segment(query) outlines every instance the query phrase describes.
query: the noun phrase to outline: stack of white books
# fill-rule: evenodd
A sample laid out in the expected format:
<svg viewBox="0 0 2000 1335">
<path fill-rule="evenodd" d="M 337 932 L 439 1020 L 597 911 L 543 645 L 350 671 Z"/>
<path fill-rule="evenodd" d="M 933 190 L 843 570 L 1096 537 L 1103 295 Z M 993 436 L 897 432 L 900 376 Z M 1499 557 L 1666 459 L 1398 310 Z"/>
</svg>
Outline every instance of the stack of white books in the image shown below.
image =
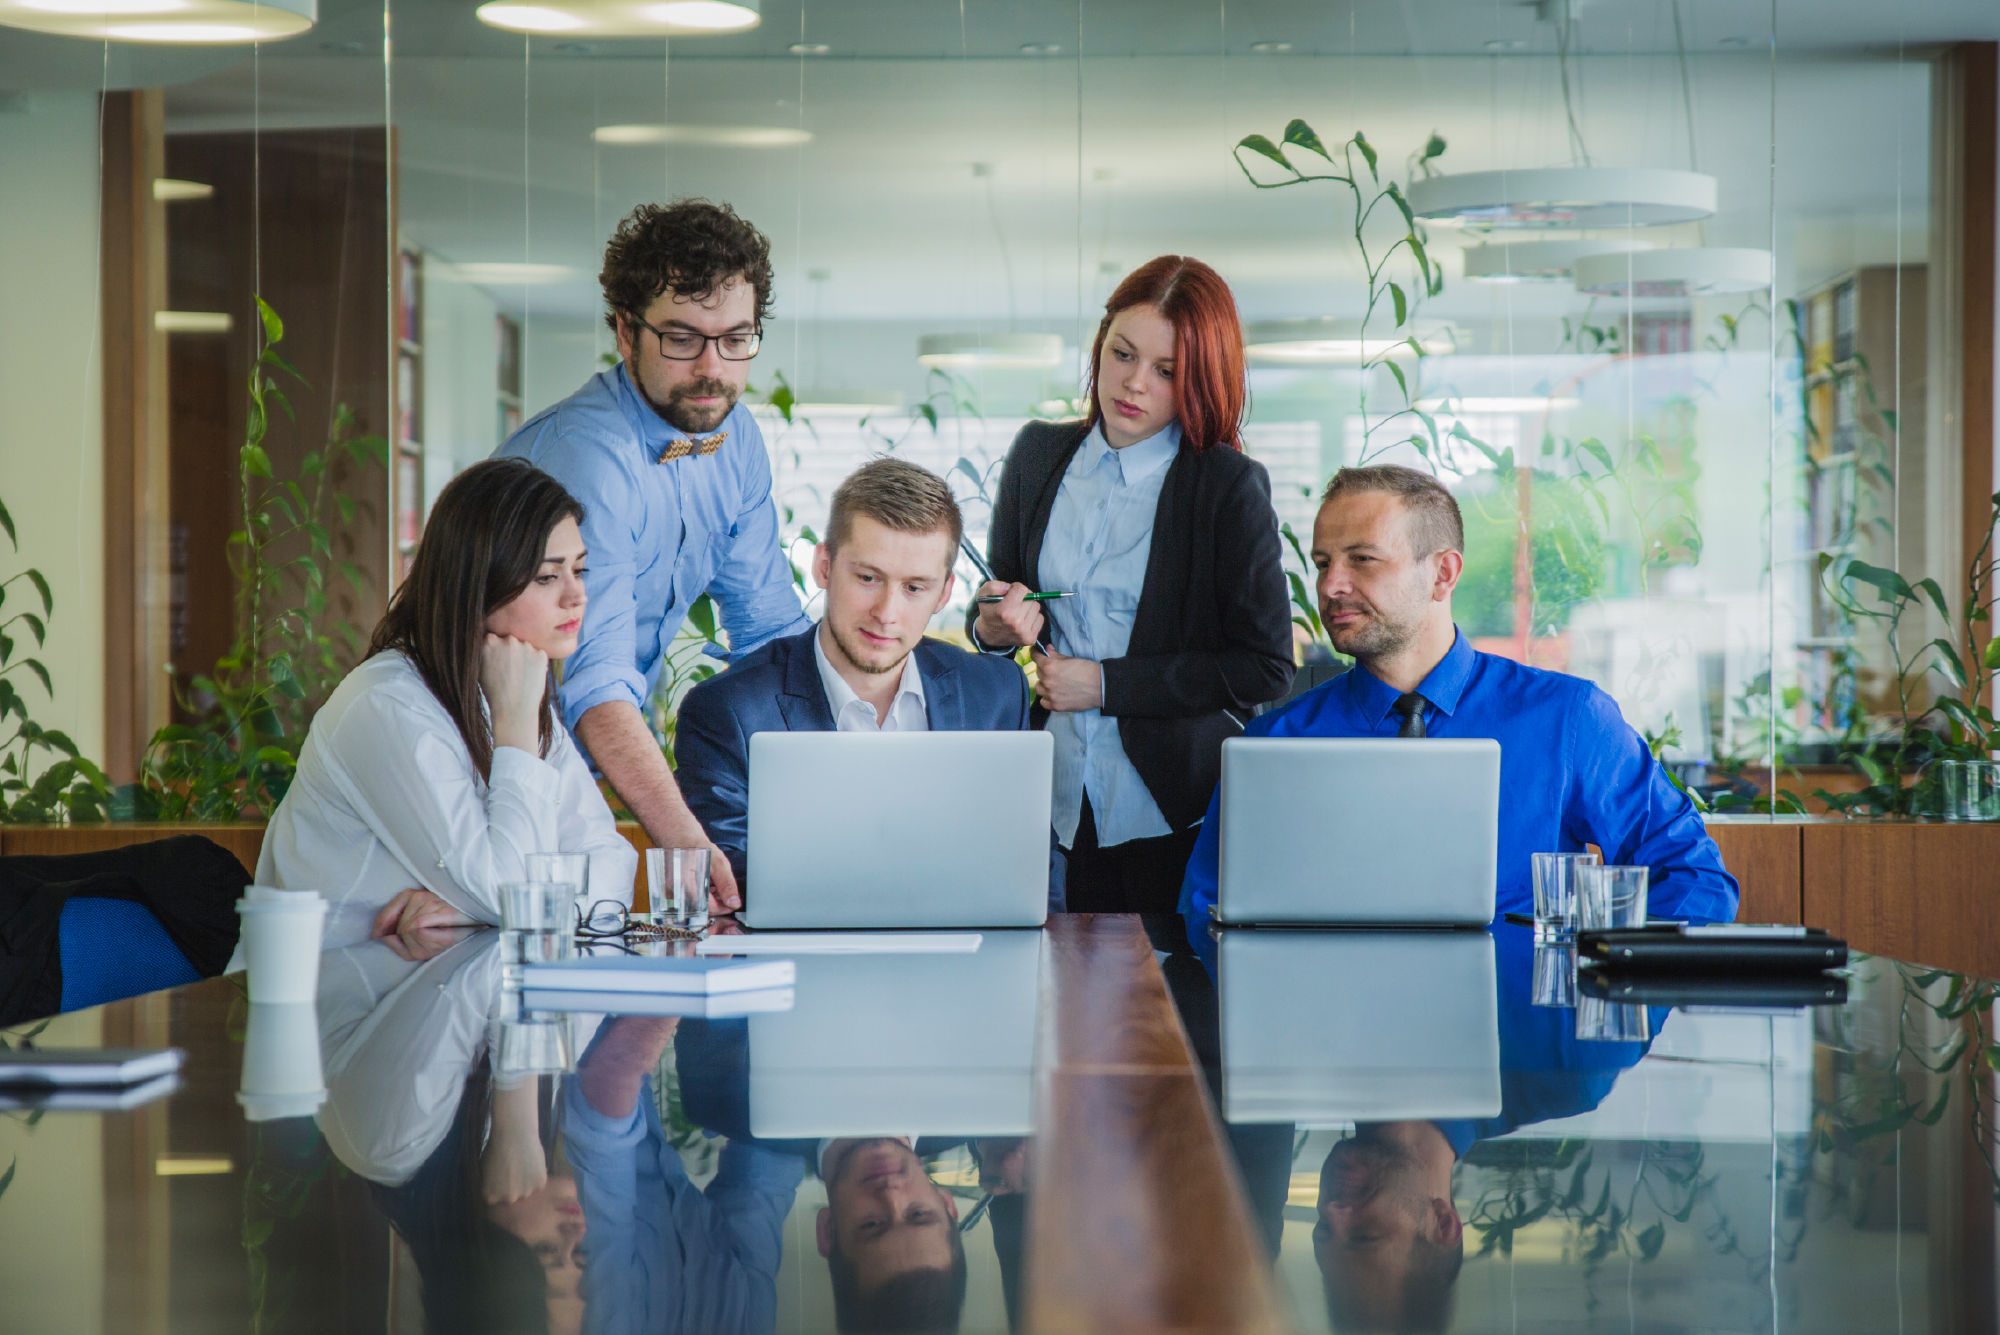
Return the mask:
<svg viewBox="0 0 2000 1335">
<path fill-rule="evenodd" d="M 615 955 L 581 958 L 559 963 L 528 964 L 523 968 L 522 1005 L 526 1010 L 580 1012 L 613 1015 L 646 1015 L 721 1018 L 792 1010 L 796 968 L 792 959 L 746 959 Z"/>
</svg>

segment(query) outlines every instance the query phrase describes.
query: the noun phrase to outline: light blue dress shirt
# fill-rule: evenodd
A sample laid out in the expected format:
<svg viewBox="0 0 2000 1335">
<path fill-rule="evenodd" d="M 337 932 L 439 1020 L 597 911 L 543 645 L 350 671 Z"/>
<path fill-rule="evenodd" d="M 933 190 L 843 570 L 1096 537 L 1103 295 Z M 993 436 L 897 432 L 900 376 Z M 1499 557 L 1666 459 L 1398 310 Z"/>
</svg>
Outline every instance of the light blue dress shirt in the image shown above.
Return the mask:
<svg viewBox="0 0 2000 1335">
<path fill-rule="evenodd" d="M 1146 572 L 1159 498 L 1169 466 L 1180 449 L 1180 429 L 1177 423 L 1122 450 L 1111 449 L 1099 426 L 1093 429 L 1074 454 L 1061 482 L 1044 537 L 1037 574 L 1042 589 L 1069 591 L 1077 596 L 1042 604 L 1052 616 L 1055 647 L 1061 654 L 1098 661 L 1125 656 Z M 1066 850 L 1074 844 L 1084 794 L 1089 796 L 1101 848 L 1172 833 L 1145 783 L 1123 750 L 1116 719 L 1094 710 L 1050 714 L 1048 729 L 1055 739 L 1053 820 L 1059 841 Z"/>
<path fill-rule="evenodd" d="M 582 713 L 606 701 L 627 701 L 643 710 L 658 678 L 662 659 L 693 602 L 706 591 L 718 606 L 732 661 L 776 637 L 809 629 L 779 538 L 766 445 L 749 410 L 739 402 L 717 430 L 729 433 L 718 452 L 657 463 L 669 443 L 689 435 L 669 425 L 635 392 L 622 365 L 600 372 L 573 395 L 527 421 L 495 454 L 522 457 L 554 476 L 586 509 L 582 533 L 588 552 L 587 605 L 579 648 L 565 663 L 561 695 L 564 721 L 573 731 Z"/>
</svg>

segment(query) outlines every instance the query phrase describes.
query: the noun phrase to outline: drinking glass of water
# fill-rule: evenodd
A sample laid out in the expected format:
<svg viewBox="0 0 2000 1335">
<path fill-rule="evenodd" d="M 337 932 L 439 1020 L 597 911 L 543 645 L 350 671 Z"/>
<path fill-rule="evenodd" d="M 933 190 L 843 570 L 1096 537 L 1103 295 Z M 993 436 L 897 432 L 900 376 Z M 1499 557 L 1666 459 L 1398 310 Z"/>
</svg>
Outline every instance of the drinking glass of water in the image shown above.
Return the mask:
<svg viewBox="0 0 2000 1335">
<path fill-rule="evenodd" d="M 1572 935 L 1577 925 L 1577 903 L 1576 872 L 1579 867 L 1597 865 L 1600 859 L 1595 852 L 1537 852 L 1532 855 L 1535 939 L 1542 942 Z"/>
</svg>

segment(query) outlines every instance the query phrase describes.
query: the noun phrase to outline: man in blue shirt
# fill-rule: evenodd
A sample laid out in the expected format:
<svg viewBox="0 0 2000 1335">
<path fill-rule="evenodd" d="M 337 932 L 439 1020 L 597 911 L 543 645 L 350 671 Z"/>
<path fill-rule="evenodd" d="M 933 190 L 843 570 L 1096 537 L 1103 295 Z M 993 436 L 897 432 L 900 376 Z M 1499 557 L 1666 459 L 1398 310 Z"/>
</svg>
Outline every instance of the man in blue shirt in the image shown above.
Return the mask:
<svg viewBox="0 0 2000 1335">
<path fill-rule="evenodd" d="M 585 507 L 589 602 L 577 652 L 565 662 L 560 701 L 566 723 L 654 842 L 662 846 L 713 847 L 685 802 L 644 714 L 665 654 L 693 602 L 707 592 L 719 608 L 732 662 L 776 637 L 809 629 L 779 542 L 767 449 L 751 413 L 740 402 L 770 307 L 772 273 L 767 239 L 725 205 L 687 199 L 667 206 L 642 205 L 621 222 L 608 247 L 600 279 L 621 361 L 522 426 L 497 453 L 525 457 L 557 478 Z M 711 861 L 714 908 L 725 912 L 741 906 L 733 871 L 720 854 Z"/>
<path fill-rule="evenodd" d="M 1322 619 L 1337 650 L 1356 659 L 1353 670 L 1248 723 L 1244 735 L 1282 737 L 1461 737 L 1497 739 L 1502 747 L 1497 911 L 1532 911 L 1531 853 L 1599 847 L 1607 864 L 1650 866 L 1649 909 L 1655 915 L 1706 922 L 1733 920 L 1739 892 L 1690 799 L 1675 787 L 1609 696 L 1589 682 L 1475 651 L 1453 623 L 1451 599 L 1464 567 L 1462 519 L 1456 501 L 1436 478 L 1416 470 L 1385 465 L 1339 470 L 1327 486 L 1314 526 L 1312 552 Z M 1193 927 L 1209 919 L 1217 893 L 1220 790 L 1211 802 L 1183 884 L 1181 907 Z M 1328 848 L 1330 870 L 1338 871 L 1338 846 Z"/>
</svg>

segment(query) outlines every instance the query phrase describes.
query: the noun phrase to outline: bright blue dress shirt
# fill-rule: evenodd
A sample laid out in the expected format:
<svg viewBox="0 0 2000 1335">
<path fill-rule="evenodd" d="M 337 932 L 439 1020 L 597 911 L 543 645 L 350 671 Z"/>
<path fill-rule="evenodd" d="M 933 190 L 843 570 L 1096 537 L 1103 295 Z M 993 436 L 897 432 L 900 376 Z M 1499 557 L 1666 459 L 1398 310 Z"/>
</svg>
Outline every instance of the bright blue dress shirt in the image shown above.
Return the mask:
<svg viewBox="0 0 2000 1335">
<path fill-rule="evenodd" d="M 587 607 L 578 650 L 565 662 L 561 695 L 564 721 L 573 731 L 582 713 L 606 701 L 625 701 L 643 710 L 658 679 L 661 663 L 692 603 L 706 591 L 717 604 L 733 661 L 775 637 L 809 629 L 779 538 L 765 441 L 749 410 L 740 402 L 718 428 L 729 436 L 716 453 L 657 463 L 669 443 L 689 436 L 666 422 L 637 394 L 621 365 L 598 373 L 572 396 L 528 420 L 495 454 L 525 458 L 553 476 L 586 508 L 582 533 L 588 552 Z"/>
<path fill-rule="evenodd" d="M 1155 517 L 1166 474 L 1180 447 L 1180 427 L 1172 422 L 1159 433 L 1120 450 L 1111 449 L 1100 426 L 1094 427 L 1074 454 L 1060 484 L 1043 541 L 1037 573 L 1042 589 L 1070 591 L 1078 596 L 1042 604 L 1052 617 L 1055 647 L 1061 654 L 1100 662 L 1125 656 L 1147 568 Z M 1074 844 L 1084 793 L 1089 795 L 1100 848 L 1173 833 L 1144 782 L 1122 748 L 1118 720 L 1094 710 L 1050 714 L 1047 729 L 1055 739 L 1053 819 L 1058 840 L 1066 850 Z"/>
<path fill-rule="evenodd" d="M 1581 850 L 1585 844 L 1598 844 L 1606 864 L 1650 866 L 1649 913 L 1704 923 L 1732 921 L 1739 893 L 1690 798 L 1676 787 L 1608 695 L 1586 680 L 1474 651 L 1461 632 L 1446 655 L 1420 685 L 1428 737 L 1491 738 L 1502 744 L 1496 913 L 1532 913 L 1532 852 Z M 1400 693 L 1359 666 L 1247 724 L 1246 737 L 1396 737 L 1403 719 L 1392 708 Z M 1212 801 L 1185 877 L 1180 907 L 1194 925 L 1208 921 L 1217 894 L 1220 790 Z M 1339 849 L 1328 847 L 1328 871 L 1338 870 Z"/>
</svg>

